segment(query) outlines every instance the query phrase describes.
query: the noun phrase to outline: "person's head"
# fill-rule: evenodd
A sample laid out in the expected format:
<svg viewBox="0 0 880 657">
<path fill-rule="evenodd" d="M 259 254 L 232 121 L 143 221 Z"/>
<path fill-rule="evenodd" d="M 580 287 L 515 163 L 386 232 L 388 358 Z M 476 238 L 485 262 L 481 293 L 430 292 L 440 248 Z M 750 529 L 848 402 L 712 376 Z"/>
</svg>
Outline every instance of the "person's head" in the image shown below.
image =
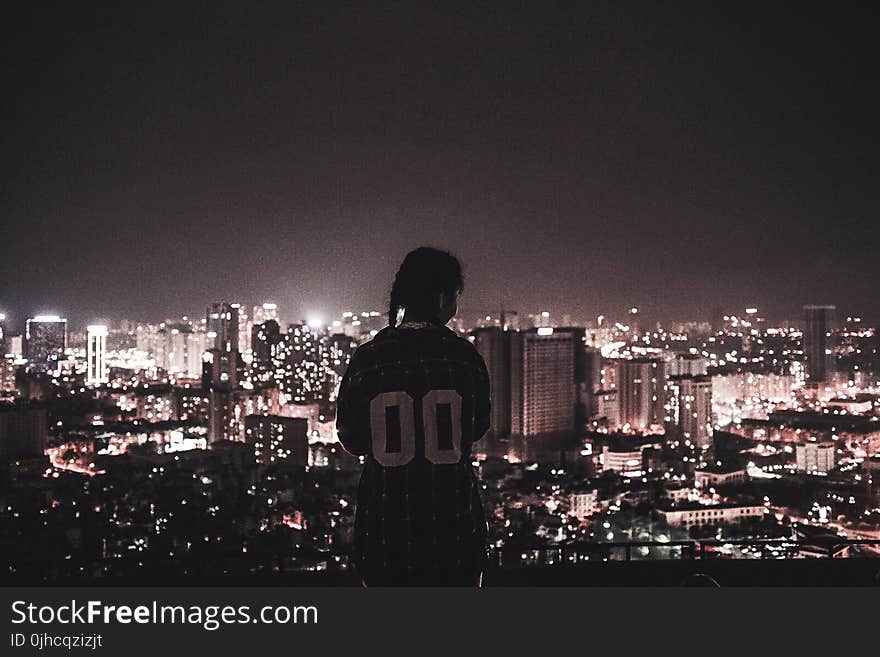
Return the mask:
<svg viewBox="0 0 880 657">
<path fill-rule="evenodd" d="M 446 323 L 457 313 L 457 299 L 464 287 L 464 282 L 461 265 L 457 258 L 445 251 L 428 247 L 420 247 L 408 253 L 404 259 L 395 277 L 390 296 L 388 320 L 390 326 L 396 326 L 398 319 L 398 313 L 402 310 L 407 319 L 415 320 L 436 321 L 442 324 Z"/>
</svg>

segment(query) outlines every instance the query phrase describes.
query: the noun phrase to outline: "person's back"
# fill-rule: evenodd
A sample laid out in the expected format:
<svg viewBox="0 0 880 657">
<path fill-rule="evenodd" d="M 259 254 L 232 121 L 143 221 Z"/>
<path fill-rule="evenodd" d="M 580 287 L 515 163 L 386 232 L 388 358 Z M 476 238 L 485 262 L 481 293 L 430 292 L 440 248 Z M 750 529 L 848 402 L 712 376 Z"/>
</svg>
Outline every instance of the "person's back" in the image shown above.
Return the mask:
<svg viewBox="0 0 880 657">
<path fill-rule="evenodd" d="M 484 362 L 472 344 L 444 327 L 442 316 L 416 320 L 405 318 L 399 326 L 388 326 L 355 352 L 339 391 L 337 423 L 340 441 L 349 452 L 367 456 L 358 494 L 354 559 L 366 584 L 445 584 L 472 585 L 478 582 L 486 550 L 486 525 L 471 457 L 471 444 L 482 437 L 489 425 L 489 382 Z"/>
</svg>

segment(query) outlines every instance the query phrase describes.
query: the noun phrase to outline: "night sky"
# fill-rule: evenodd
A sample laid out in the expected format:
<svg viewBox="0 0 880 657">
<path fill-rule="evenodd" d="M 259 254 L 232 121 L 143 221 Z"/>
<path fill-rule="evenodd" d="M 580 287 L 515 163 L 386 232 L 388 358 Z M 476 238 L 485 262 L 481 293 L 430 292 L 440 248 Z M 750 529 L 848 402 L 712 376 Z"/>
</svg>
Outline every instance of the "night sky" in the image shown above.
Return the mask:
<svg viewBox="0 0 880 657">
<path fill-rule="evenodd" d="M 580 320 L 638 305 L 649 319 L 708 319 L 714 306 L 736 309 L 755 303 L 773 318 L 798 317 L 803 303 L 836 303 L 841 310 L 880 319 L 877 289 L 880 196 L 876 27 L 869 17 L 831 3 L 812 9 L 801 3 L 460 3 L 358 3 L 357 9 L 327 2 L 266 4 L 245 1 L 132 5 L 20 2 L 3 9 L 3 140 L 0 248 L 0 309 L 18 320 L 34 312 L 56 311 L 82 324 L 101 317 L 158 320 L 179 314 L 200 314 L 211 300 L 277 301 L 286 319 L 385 307 L 389 283 L 405 251 L 423 243 L 449 248 L 463 259 L 468 281 L 462 308 L 467 317 L 498 308 L 570 314 Z"/>
</svg>

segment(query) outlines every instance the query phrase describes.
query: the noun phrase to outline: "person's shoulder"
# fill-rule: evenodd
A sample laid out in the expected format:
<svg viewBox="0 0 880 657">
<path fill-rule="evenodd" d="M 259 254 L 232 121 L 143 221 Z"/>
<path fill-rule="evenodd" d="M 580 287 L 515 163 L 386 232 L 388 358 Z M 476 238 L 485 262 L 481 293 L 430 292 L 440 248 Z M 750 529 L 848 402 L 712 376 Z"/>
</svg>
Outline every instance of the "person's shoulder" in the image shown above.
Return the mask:
<svg viewBox="0 0 880 657">
<path fill-rule="evenodd" d="M 446 328 L 448 338 L 455 346 L 462 359 L 474 365 L 483 365 L 483 359 L 473 342 L 468 338 L 456 333 L 450 329 Z"/>
<path fill-rule="evenodd" d="M 387 342 L 396 338 L 397 330 L 390 326 L 386 326 L 377 332 L 372 338 L 358 346 L 354 353 L 366 354 L 376 350 L 382 343 Z"/>
<path fill-rule="evenodd" d="M 386 341 L 396 339 L 399 333 L 398 329 L 389 325 L 379 330 L 373 338 L 362 346 L 373 345 Z"/>
<path fill-rule="evenodd" d="M 383 347 L 391 343 L 397 338 L 396 331 L 393 327 L 387 326 L 379 331 L 376 335 L 366 342 L 357 347 L 353 353 L 349 362 L 349 369 L 357 371 L 365 367 L 374 366 L 381 357 Z"/>
</svg>

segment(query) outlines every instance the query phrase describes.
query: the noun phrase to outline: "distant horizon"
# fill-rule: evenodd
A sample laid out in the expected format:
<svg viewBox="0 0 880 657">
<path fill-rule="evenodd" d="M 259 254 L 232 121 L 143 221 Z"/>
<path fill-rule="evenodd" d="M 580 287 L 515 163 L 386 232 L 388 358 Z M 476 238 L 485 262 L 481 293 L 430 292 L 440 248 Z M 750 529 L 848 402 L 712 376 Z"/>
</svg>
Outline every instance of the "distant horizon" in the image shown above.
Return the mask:
<svg viewBox="0 0 880 657">
<path fill-rule="evenodd" d="M 0 307 L 0 315 L 5 315 L 8 331 L 24 331 L 26 319 L 42 315 L 56 315 L 68 321 L 68 330 L 84 331 L 89 324 L 106 324 L 112 327 L 123 321 L 155 325 L 165 322 L 183 321 L 184 316 L 190 321 L 202 320 L 210 303 L 219 302 L 239 303 L 248 310 L 248 317 L 252 318 L 253 308 L 265 302 L 244 303 L 231 298 L 213 300 L 205 304 L 205 311 L 149 318 L 120 315 L 109 315 L 87 318 L 52 309 L 19 316 Z M 328 327 L 333 321 L 342 319 L 344 311 L 359 314 L 365 312 L 378 312 L 384 317 L 386 311 L 381 306 L 373 307 L 347 308 L 336 313 L 307 312 L 299 314 L 286 312 L 282 304 L 275 302 L 278 306 L 279 322 L 283 325 L 314 319 L 322 321 Z M 549 311 L 551 320 L 559 325 L 565 315 L 570 315 L 573 327 L 595 324 L 600 315 L 605 316 L 605 321 L 626 323 L 630 318 L 629 307 L 625 305 L 617 314 L 599 312 L 591 315 L 587 315 L 564 311 L 557 313 Z M 658 322 L 665 327 L 679 323 L 712 323 L 712 317 L 674 318 L 662 319 L 645 316 L 639 308 L 638 319 L 644 330 L 646 324 L 652 328 Z M 757 316 L 767 320 L 769 325 L 803 322 L 803 306 L 800 313 L 794 316 L 766 313 L 759 307 Z M 468 308 L 465 304 L 457 315 L 469 325 L 473 325 L 487 315 L 499 316 L 498 309 L 491 309 L 481 312 Z M 876 326 L 876 319 L 856 312 L 845 312 L 836 304 L 828 303 L 836 308 L 838 323 L 849 317 L 859 317 L 865 326 Z M 521 320 L 527 320 L 529 314 L 537 314 L 547 309 L 524 311 L 511 307 L 503 309 L 507 313 L 516 313 Z M 745 309 L 751 306 L 735 308 L 719 306 L 723 314 L 746 317 Z M 827 305 L 814 303 L 805 305 Z"/>
</svg>

